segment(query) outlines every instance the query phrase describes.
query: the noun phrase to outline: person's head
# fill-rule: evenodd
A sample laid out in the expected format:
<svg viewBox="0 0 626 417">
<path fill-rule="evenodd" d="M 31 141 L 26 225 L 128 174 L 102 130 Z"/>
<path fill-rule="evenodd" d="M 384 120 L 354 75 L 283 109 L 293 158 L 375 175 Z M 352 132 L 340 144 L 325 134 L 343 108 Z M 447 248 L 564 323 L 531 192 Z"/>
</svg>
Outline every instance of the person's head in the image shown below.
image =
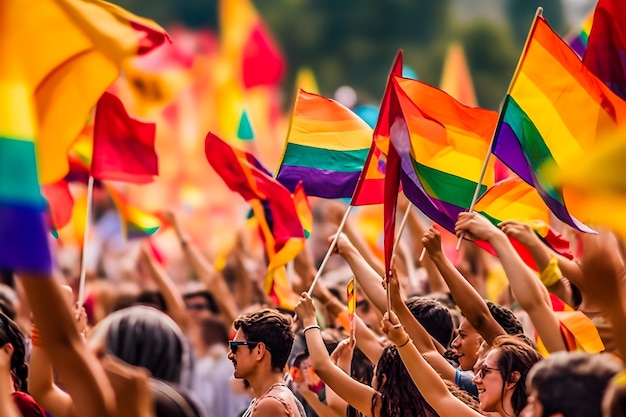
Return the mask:
<svg viewBox="0 0 626 417">
<path fill-rule="evenodd" d="M 357 294 L 356 313 L 361 320 L 370 328 L 376 332 L 380 327 L 380 318 L 376 310 L 370 303 L 366 298 L 360 298 Z"/>
<path fill-rule="evenodd" d="M 188 381 L 191 361 L 188 345 L 180 329 L 170 317 L 154 308 L 145 306 L 133 306 L 116 312 L 106 317 L 91 338 L 89 342 L 92 349 L 109 353 L 131 365 L 143 367 L 150 371 L 153 377 L 172 383 L 186 385 Z"/>
<path fill-rule="evenodd" d="M 25 357 L 26 353 L 24 336 L 17 324 L 5 315 L 0 312 L 0 348 L 5 349 L 9 349 L 11 358 L 10 363 L 10 368 L 15 388 L 17 390 L 26 392 L 27 388 L 28 368 Z"/>
<path fill-rule="evenodd" d="M 229 359 L 233 362 L 236 378 L 244 378 L 249 374 L 259 370 L 258 366 L 267 367 L 273 372 L 282 372 L 286 364 L 294 342 L 294 334 L 291 328 L 291 318 L 280 313 L 273 309 L 266 308 L 253 313 L 242 314 L 234 322 L 234 326 L 237 331 L 234 339 L 230 344 Z"/>
<path fill-rule="evenodd" d="M 211 293 L 205 290 L 198 290 L 196 291 L 190 292 L 183 295 L 183 299 L 185 303 L 186 309 L 189 316 L 192 320 L 198 322 L 205 318 L 210 318 L 219 315 L 219 309 L 215 300 L 215 299 Z"/>
<path fill-rule="evenodd" d="M 228 329 L 222 320 L 215 318 L 203 318 L 199 324 L 200 336 L 202 341 L 205 346 L 210 347 L 216 345 L 228 346 Z"/>
<path fill-rule="evenodd" d="M 431 298 L 415 297 L 411 297 L 405 303 L 413 315 L 429 334 L 445 348 L 449 347 L 452 337 L 454 328 L 451 314 L 449 310 L 438 301 Z"/>
<path fill-rule="evenodd" d="M 174 386 L 159 380 L 151 379 L 149 381 L 155 417 L 204 417 L 204 413 L 201 406 L 191 397 L 189 393 Z"/>
<path fill-rule="evenodd" d="M 529 372 L 527 380 L 527 387 L 529 394 L 526 412 L 528 417 L 548 417 L 552 416 L 573 417 L 602 417 L 602 399 L 609 382 L 620 371 L 620 364 L 605 355 L 592 355 L 582 352 L 559 352 L 540 362 Z"/>
<path fill-rule="evenodd" d="M 374 370 L 374 377 L 372 381 L 372 387 L 380 393 L 380 397 L 374 396 L 372 403 L 372 414 L 379 407 L 378 400 L 380 398 L 380 417 L 399 417 L 408 415 L 422 417 L 435 417 L 439 414 L 429 405 L 413 382 L 395 346 L 387 345 L 384 350 Z M 470 396 L 461 391 L 452 384 L 447 384 L 451 393 L 477 411 L 480 411 L 477 402 Z"/>
<path fill-rule="evenodd" d="M 478 358 L 478 351 L 483 340 L 478 332 L 469 322 L 466 318 L 463 318 L 460 323 L 456 336 L 452 342 L 451 345 L 452 350 L 462 370 L 469 370 L 473 368 Z"/>
<path fill-rule="evenodd" d="M 542 359 L 538 352 L 528 344 L 525 338 L 507 335 L 496 337 L 484 359 L 476 363 L 474 382 L 478 388 L 480 405 L 482 410 L 488 412 L 498 412 L 502 415 L 518 416 L 527 404 L 526 378 L 531 368 Z"/>
<path fill-rule="evenodd" d="M 523 334 L 524 332 L 523 326 L 519 320 L 509 308 L 499 305 L 487 300 L 486 303 L 492 316 L 497 323 L 501 326 L 508 335 L 514 335 Z"/>
</svg>

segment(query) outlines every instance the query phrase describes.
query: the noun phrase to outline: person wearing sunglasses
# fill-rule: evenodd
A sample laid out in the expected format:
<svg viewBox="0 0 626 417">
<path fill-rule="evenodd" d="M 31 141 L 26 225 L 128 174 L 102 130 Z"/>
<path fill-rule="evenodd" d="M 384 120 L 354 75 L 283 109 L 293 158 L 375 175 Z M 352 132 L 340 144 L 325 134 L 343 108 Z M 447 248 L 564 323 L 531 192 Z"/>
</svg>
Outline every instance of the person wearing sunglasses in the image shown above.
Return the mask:
<svg viewBox="0 0 626 417">
<path fill-rule="evenodd" d="M 235 378 L 247 380 L 253 391 L 255 396 L 242 417 L 268 417 L 272 416 L 307 417 L 303 407 L 284 382 L 285 368 L 294 340 L 294 334 L 291 328 L 291 319 L 275 310 L 266 308 L 259 311 L 240 315 L 234 322 L 234 326 L 237 331 L 233 340 L 229 341 L 229 349 L 228 357 L 233 364 Z"/>
</svg>

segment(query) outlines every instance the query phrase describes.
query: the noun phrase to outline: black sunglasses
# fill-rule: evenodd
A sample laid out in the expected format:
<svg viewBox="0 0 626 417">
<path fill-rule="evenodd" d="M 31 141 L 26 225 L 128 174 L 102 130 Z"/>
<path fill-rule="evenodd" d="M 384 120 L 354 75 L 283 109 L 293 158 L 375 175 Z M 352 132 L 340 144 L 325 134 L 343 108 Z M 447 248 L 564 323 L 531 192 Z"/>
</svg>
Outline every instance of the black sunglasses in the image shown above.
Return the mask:
<svg viewBox="0 0 626 417">
<path fill-rule="evenodd" d="M 234 355 L 237 351 L 239 346 L 249 346 L 253 347 L 259 344 L 261 342 L 245 341 L 229 341 L 229 345 L 230 349 L 233 354 Z"/>
</svg>

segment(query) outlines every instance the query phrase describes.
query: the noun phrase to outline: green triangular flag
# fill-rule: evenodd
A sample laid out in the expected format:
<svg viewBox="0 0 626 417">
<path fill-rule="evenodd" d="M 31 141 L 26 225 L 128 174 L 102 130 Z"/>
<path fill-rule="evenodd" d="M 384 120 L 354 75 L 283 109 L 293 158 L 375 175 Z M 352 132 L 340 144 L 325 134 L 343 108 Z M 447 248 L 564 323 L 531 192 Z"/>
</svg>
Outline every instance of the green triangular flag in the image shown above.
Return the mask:
<svg viewBox="0 0 626 417">
<path fill-rule="evenodd" d="M 237 137 L 241 140 L 250 140 L 254 139 L 254 135 L 252 127 L 246 110 L 244 110 L 241 117 L 238 128 Z"/>
</svg>

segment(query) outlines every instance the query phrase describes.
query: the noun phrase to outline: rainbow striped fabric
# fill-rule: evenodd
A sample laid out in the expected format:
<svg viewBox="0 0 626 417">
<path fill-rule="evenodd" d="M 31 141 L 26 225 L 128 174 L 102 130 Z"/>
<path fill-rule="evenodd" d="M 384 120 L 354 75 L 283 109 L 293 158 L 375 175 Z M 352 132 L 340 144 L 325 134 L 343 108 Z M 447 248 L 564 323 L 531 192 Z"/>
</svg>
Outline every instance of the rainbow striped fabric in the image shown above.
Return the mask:
<svg viewBox="0 0 626 417">
<path fill-rule="evenodd" d="M 351 198 L 366 160 L 372 141 L 372 129 L 352 111 L 333 100 L 300 90 L 296 100 L 284 150 L 276 175 L 277 180 L 291 191 L 301 180 L 307 195 L 325 198 Z"/>
<path fill-rule="evenodd" d="M 106 188 L 117 208 L 119 213 L 122 226 L 122 230 L 127 239 L 132 239 L 151 237 L 161 226 L 161 221 L 157 216 L 142 210 L 137 207 L 130 204 L 127 197 L 118 186 L 111 183 L 106 183 Z"/>
<path fill-rule="evenodd" d="M 565 40 L 570 47 L 574 50 L 579 57 L 583 57 L 587 48 L 588 43 L 588 39 L 591 31 L 595 12 L 591 11 L 582 23 L 581 27 L 573 31 L 567 36 L 566 35 Z"/>
<path fill-rule="evenodd" d="M 594 231 L 571 215 L 569 209 L 575 209 L 575 202 L 568 206 L 562 189 L 552 183 L 546 174 L 547 168 L 556 169 L 569 161 L 584 157 L 595 146 L 599 139 L 614 132 L 619 122 L 626 119 L 626 104 L 587 69 L 569 47 L 548 25 L 543 17 L 538 17 L 535 21 L 502 110 L 493 147 L 494 154 L 525 181 L 535 187 L 546 204 L 560 220 L 581 231 L 592 232 Z"/>
<path fill-rule="evenodd" d="M 19 77 L 14 77 L 20 73 L 10 73 L 7 68 L 15 57 L 4 55 L 2 49 L 0 56 L 5 58 L 3 68 L 0 72 L 0 267 L 20 272 L 43 274 L 47 275 L 51 273 L 52 265 L 51 253 L 48 242 L 48 230 L 45 218 L 46 204 L 40 190 L 35 152 L 35 130 L 33 105 L 28 87 Z"/>
</svg>

